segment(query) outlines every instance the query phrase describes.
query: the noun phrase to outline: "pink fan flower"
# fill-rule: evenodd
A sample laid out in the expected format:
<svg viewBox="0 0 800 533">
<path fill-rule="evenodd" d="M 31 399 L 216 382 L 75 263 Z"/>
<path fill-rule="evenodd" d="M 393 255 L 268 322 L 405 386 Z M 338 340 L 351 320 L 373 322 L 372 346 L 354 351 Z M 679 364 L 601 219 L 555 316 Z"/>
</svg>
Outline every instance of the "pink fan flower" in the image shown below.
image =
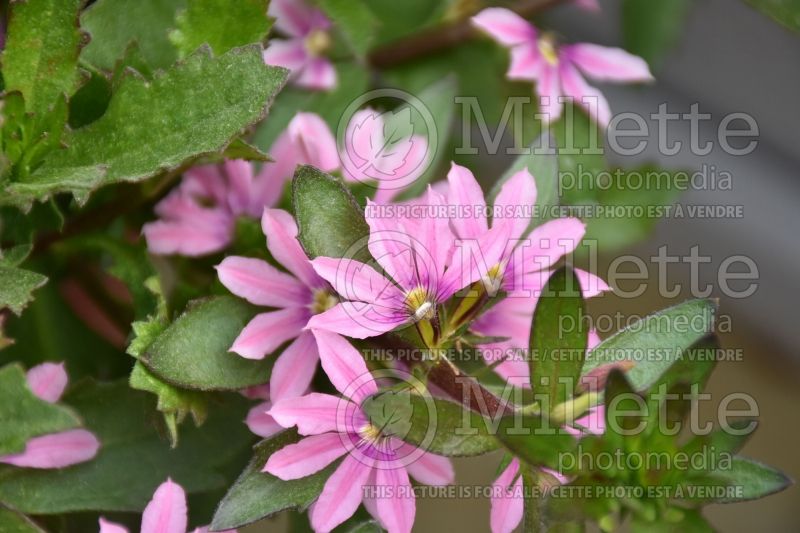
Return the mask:
<svg viewBox="0 0 800 533">
<path fill-rule="evenodd" d="M 229 245 L 233 237 L 238 216 L 259 219 L 265 207 L 276 206 L 286 182 L 291 178 L 297 164 L 311 164 L 328 172 L 339 167 L 339 161 L 335 141 L 326 124 L 316 114 L 298 113 L 289 124 L 288 128 L 275 141 L 269 152 L 276 161 L 264 164 L 257 174 L 252 163 L 240 160 L 228 161 L 221 165 L 197 167 L 186 172 L 180 185 L 155 207 L 160 220 L 146 224 L 143 229 L 150 252 L 157 254 L 177 254 L 189 256 L 199 256 L 220 251 Z"/>
<path fill-rule="evenodd" d="M 245 422 L 251 432 L 264 438 L 270 437 L 284 430 L 268 413 L 272 406 L 269 391 L 269 385 L 262 385 L 253 387 L 240 391 L 244 396 L 251 399 L 259 399 L 264 400 L 250 409 L 246 418 Z"/>
<path fill-rule="evenodd" d="M 50 468 L 61 468 L 88 461 L 95 457 L 100 447 L 100 443 L 93 433 L 83 429 L 75 429 L 31 438 L 27 441 L 24 452 L 0 456 L 0 462 L 21 467 L 49 469 Z M 44 363 L 29 370 L 26 377 L 29 388 L 39 398 L 49 403 L 58 403 L 68 383 L 68 378 L 63 363 Z"/>
<path fill-rule="evenodd" d="M 271 0 L 268 13 L 276 19 L 275 25 L 288 39 L 271 39 L 268 47 L 263 54 L 265 63 L 288 68 L 292 73 L 292 78 L 295 84 L 301 87 L 318 90 L 326 90 L 334 88 L 337 83 L 337 75 L 332 63 L 323 55 L 331 45 L 329 32 L 331 24 L 327 17 L 319 10 L 310 6 L 301 0 Z"/>
<path fill-rule="evenodd" d="M 219 279 L 232 293 L 256 305 L 273 308 L 254 317 L 235 340 L 229 350 L 249 359 L 261 359 L 272 353 L 285 343 L 291 341 L 276 360 L 270 382 L 270 395 L 273 401 L 300 395 L 306 391 L 313 377 L 318 357 L 316 343 L 312 334 L 304 330 L 311 317 L 328 309 L 338 302 L 327 283 L 316 274 L 297 238 L 297 226 L 290 214 L 282 210 L 265 209 L 262 219 L 262 228 L 267 239 L 267 247 L 271 255 L 287 272 L 281 271 L 261 259 L 232 256 L 225 258 L 217 268 Z"/>
<path fill-rule="evenodd" d="M 168 479 L 158 487 L 143 513 L 140 533 L 186 533 L 188 523 L 186 494 L 182 487 L 170 479 Z M 99 533 L 128 533 L 128 529 L 121 525 L 108 521 L 101 517 L 99 521 Z M 202 527 L 193 529 L 193 533 L 208 533 L 208 527 Z M 219 533 L 236 533 L 235 529 Z"/>
<path fill-rule="evenodd" d="M 607 126 L 611 118 L 611 112 L 607 101 L 601 92 L 587 83 L 583 74 L 597 81 L 628 82 L 647 82 L 653 80 L 646 61 L 619 48 L 613 48 L 585 43 L 557 46 L 552 35 L 546 33 L 540 34 L 534 26 L 512 11 L 502 8 L 487 8 L 472 18 L 473 23 L 511 51 L 511 62 L 507 75 L 508 79 L 536 81 L 540 100 L 540 108 L 548 121 L 556 120 L 561 114 L 561 96 L 572 97 L 576 103 L 584 107 L 599 124 Z"/>
<path fill-rule="evenodd" d="M 387 216 L 381 206 L 368 201 L 365 217 L 370 228 L 368 250 L 388 276 L 381 274 L 371 266 L 353 259 L 320 257 L 312 261 L 315 271 L 328 281 L 344 300 L 326 312 L 316 315 L 309 321 L 308 328 L 327 330 L 355 338 L 366 338 L 376 336 L 401 326 L 415 323 L 419 321 L 436 319 L 438 306 L 446 301 L 467 282 L 458 267 L 449 266 L 454 247 L 454 238 L 450 230 L 448 218 L 437 214 L 417 219 Z M 428 206 L 434 209 L 445 207 L 445 199 L 430 187 L 426 197 Z"/>
<path fill-rule="evenodd" d="M 327 533 L 350 517 L 362 502 L 373 517 L 390 533 L 406 533 L 411 531 L 415 514 L 415 500 L 408 474 L 418 481 L 432 485 L 445 485 L 453 482 L 454 474 L 449 460 L 410 446 L 397 439 L 382 436 L 379 429 L 372 425 L 358 404 L 378 389 L 359 352 L 340 336 L 329 332 L 315 331 L 320 352 L 321 364 L 333 384 L 346 398 L 314 393 L 295 399 L 276 402 L 270 413 L 284 427 L 297 426 L 298 433 L 307 436 L 295 444 L 289 445 L 271 455 L 263 470 L 284 480 L 303 478 L 319 471 L 341 457 L 346 456 L 325 484 L 319 498 L 311 507 L 310 518 L 313 529 L 318 533 Z"/>
</svg>

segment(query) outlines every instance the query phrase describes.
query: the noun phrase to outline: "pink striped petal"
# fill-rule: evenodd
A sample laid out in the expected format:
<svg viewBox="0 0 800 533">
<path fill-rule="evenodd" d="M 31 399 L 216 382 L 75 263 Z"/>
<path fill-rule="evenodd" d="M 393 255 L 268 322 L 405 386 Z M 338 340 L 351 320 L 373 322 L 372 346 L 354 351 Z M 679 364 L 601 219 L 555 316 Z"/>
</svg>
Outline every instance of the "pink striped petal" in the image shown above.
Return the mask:
<svg viewBox="0 0 800 533">
<path fill-rule="evenodd" d="M 254 193 L 253 204 L 259 205 L 258 212 L 254 217 L 260 216 L 265 208 L 274 207 L 280 199 L 285 185 L 293 176 L 299 156 L 293 142 L 288 133 L 284 132 L 278 137 L 268 151 L 274 161 L 265 163 L 254 180 Z"/>
<path fill-rule="evenodd" d="M 0 463 L 4 463 L 22 467 L 47 469 L 52 468 L 61 468 L 88 461 L 95 457 L 100 447 L 100 442 L 91 432 L 81 429 L 76 429 L 32 438 L 27 441 L 24 451 L 18 454 L 0 456 Z"/>
<path fill-rule="evenodd" d="M 247 359 L 263 359 L 266 355 L 270 354 L 285 342 L 298 336 L 308 322 L 309 312 L 304 308 L 289 308 L 256 315 L 245 327 L 229 349 Z"/>
<path fill-rule="evenodd" d="M 584 298 L 594 297 L 611 289 L 605 281 L 595 275 L 580 269 L 575 269 L 575 273 L 581 287 Z"/>
<path fill-rule="evenodd" d="M 108 521 L 101 517 L 99 519 L 99 533 L 128 533 L 128 529 L 122 525 Z"/>
<path fill-rule="evenodd" d="M 361 462 L 362 458 L 354 455 L 348 455 L 325 484 L 319 498 L 310 512 L 311 524 L 316 533 L 327 533 L 353 515 L 362 500 L 363 487 L 371 473 L 371 467 Z"/>
<path fill-rule="evenodd" d="M 389 489 L 391 496 L 377 497 L 375 503 L 375 508 L 381 523 L 386 530 L 392 533 L 410 533 L 414 522 L 415 514 L 415 498 L 406 469 L 400 465 L 383 462 L 380 468 L 375 470 L 376 487 Z"/>
<path fill-rule="evenodd" d="M 317 341 L 321 364 L 328 377 L 337 390 L 359 404 L 366 397 L 377 392 L 377 385 L 369 372 L 362 356 L 345 338 L 334 333 L 324 331 L 314 330 L 314 335 Z"/>
<path fill-rule="evenodd" d="M 297 426 L 298 432 L 302 435 L 315 435 L 334 431 L 343 432 L 347 429 L 337 425 L 337 414 L 341 408 L 342 412 L 348 408 L 349 401 L 332 395 L 319 393 L 310 393 L 304 396 L 278 401 L 274 404 L 269 413 L 282 427 L 287 428 Z"/>
<path fill-rule="evenodd" d="M 425 452 L 414 462 L 406 466 L 409 474 L 417 481 L 424 484 L 436 486 L 442 486 L 452 484 L 455 478 L 455 475 L 452 463 L 448 458 Z"/>
<path fill-rule="evenodd" d="M 301 87 L 314 90 L 330 90 L 337 86 L 337 74 L 333 65 L 328 59 L 321 57 L 313 57 L 308 62 L 300 71 L 295 80 L 295 84 Z"/>
<path fill-rule="evenodd" d="M 574 251 L 580 243 L 585 233 L 585 225 L 578 218 L 561 218 L 548 221 L 534 229 L 523 244 L 521 259 L 524 267 L 527 272 L 549 269 L 562 257 Z"/>
<path fill-rule="evenodd" d="M 155 492 L 152 499 L 145 509 L 142 518 L 141 533 L 185 533 L 187 526 L 187 511 L 186 496 L 182 487 L 168 478 L 167 481 L 161 484 Z"/>
<path fill-rule="evenodd" d="M 303 331 L 278 357 L 274 363 L 270 379 L 270 397 L 275 401 L 300 396 L 308 390 L 316 370 L 319 357 L 316 341 L 311 332 Z"/>
<path fill-rule="evenodd" d="M 341 302 L 327 311 L 312 316 L 307 325 L 307 329 L 328 331 L 359 339 L 374 337 L 392 330 L 408 321 L 408 317 L 401 314 L 398 310 L 373 304 L 358 302 Z"/>
<path fill-rule="evenodd" d="M 319 28 L 323 29 L 329 26 L 327 20 L 319 10 L 315 9 L 304 0 L 271 0 L 268 10 L 268 14 L 276 19 L 275 26 L 281 31 L 289 35 L 297 37 L 305 37 L 312 29 Z"/>
<path fill-rule="evenodd" d="M 599 405 L 592 410 L 586 415 L 580 418 L 579 418 L 574 422 L 578 425 L 586 429 L 581 433 L 582 435 L 591 434 L 599 435 L 604 433 L 605 429 L 605 405 Z"/>
<path fill-rule="evenodd" d="M 263 402 L 251 408 L 248 413 L 245 422 L 251 432 L 262 437 L 267 438 L 284 430 L 284 427 L 275 421 L 268 413 L 272 406 L 271 402 Z"/>
<path fill-rule="evenodd" d="M 522 519 L 524 508 L 522 496 L 522 478 L 518 476 L 519 470 L 518 460 L 514 459 L 495 481 L 492 486 L 490 523 L 492 533 L 510 533 L 516 529 Z"/>
<path fill-rule="evenodd" d="M 611 119 L 611 111 L 607 100 L 599 90 L 589 85 L 583 77 L 572 64 L 565 62 L 560 65 L 560 73 L 564 94 L 573 98 L 575 103 L 584 108 L 593 119 L 601 126 L 606 127 Z"/>
<path fill-rule="evenodd" d="M 561 115 L 562 109 L 562 104 L 558 99 L 562 95 L 558 67 L 546 63 L 543 64 L 538 78 L 537 89 L 539 96 L 540 108 L 539 112 L 544 115 L 543 120 L 548 123 L 556 121 Z"/>
<path fill-rule="evenodd" d="M 447 175 L 448 189 L 448 204 L 459 206 L 471 209 L 472 216 L 460 216 L 453 219 L 452 223 L 458 238 L 477 238 L 481 236 L 488 230 L 488 226 L 485 214 L 486 203 L 484 197 L 483 191 L 471 171 L 465 167 L 452 163 L 451 168 Z"/>
<path fill-rule="evenodd" d="M 402 291 L 371 266 L 352 259 L 340 258 L 319 257 L 311 261 L 312 265 L 319 276 L 328 281 L 340 296 L 348 300 L 372 303 L 391 302 L 402 301 L 403 297 Z"/>
<path fill-rule="evenodd" d="M 223 165 L 229 183 L 228 198 L 229 205 L 233 213 L 238 214 L 249 214 L 249 206 L 252 195 L 253 175 L 253 169 L 251 163 L 247 161 L 239 159 L 240 160 L 226 160 Z"/>
<path fill-rule="evenodd" d="M 293 217 L 285 211 L 277 209 L 265 209 L 262 218 L 262 229 L 267 239 L 267 246 L 272 256 L 284 267 L 308 287 L 313 289 L 325 286 L 323 280 L 315 273 L 309 260 L 297 239 L 298 229 Z"/>
<path fill-rule="evenodd" d="M 336 142 L 329 127 L 319 115 L 312 113 L 297 113 L 290 122 L 288 128 L 290 136 L 301 155 L 302 163 L 314 166 L 326 172 L 331 172 L 339 168 L 340 162 Z"/>
<path fill-rule="evenodd" d="M 234 294 L 256 305 L 272 307 L 292 307 L 305 306 L 311 303 L 311 292 L 295 278 L 278 270 L 265 261 L 258 259 L 234 256 L 228 256 L 216 268 L 220 282 Z"/>
<path fill-rule="evenodd" d="M 580 43 L 562 47 L 563 52 L 569 60 L 582 70 L 586 75 L 598 81 L 637 82 L 653 81 L 653 77 L 646 62 L 641 58 L 627 52 L 620 48 L 615 48 L 586 43 Z"/>
<path fill-rule="evenodd" d="M 501 207 L 505 211 L 516 212 L 521 211 L 518 207 L 531 208 L 535 205 L 537 197 L 537 191 L 535 179 L 526 168 L 512 175 L 503 185 L 494 202 L 495 207 Z M 521 239 L 530 222 L 530 218 L 518 216 L 510 219 L 510 232 L 508 238 L 514 240 Z"/>
<path fill-rule="evenodd" d="M 519 80 L 532 81 L 538 79 L 544 63 L 544 59 L 541 54 L 537 43 L 533 41 L 517 45 L 511 48 L 511 58 L 508 70 L 506 76 L 512 80 Z"/>
<path fill-rule="evenodd" d="M 41 399 L 50 403 L 58 402 L 62 395 L 68 383 L 68 377 L 63 362 L 61 363 L 44 363 L 31 368 L 27 373 L 26 379 L 29 387 L 34 394 Z"/>
<path fill-rule="evenodd" d="M 208 227 L 205 220 L 195 218 L 195 219 L 178 222 L 160 221 L 152 222 L 144 225 L 142 230 L 147 242 L 148 250 L 152 253 L 158 255 L 178 254 L 193 257 L 205 255 L 222 250 L 230 243 L 233 231 L 233 220 L 225 216 L 214 216 L 215 224 L 214 228 Z"/>
<path fill-rule="evenodd" d="M 343 437 L 337 433 L 327 433 L 306 437 L 294 444 L 287 445 L 270 456 L 263 470 L 283 480 L 290 480 L 302 478 L 318 472 L 346 453 Z"/>
<path fill-rule="evenodd" d="M 413 264 L 414 256 L 414 248 L 411 237 L 402 229 L 402 225 L 395 219 L 391 219 L 381 212 L 380 205 L 367 199 L 367 207 L 365 211 L 365 218 L 370 228 L 368 248 L 372 256 L 387 274 L 404 289 L 411 289 L 414 285 L 415 277 Z"/>
<path fill-rule="evenodd" d="M 268 46 L 264 51 L 262 55 L 265 64 L 273 66 L 283 67 L 288 69 L 295 74 L 301 70 L 308 60 L 308 54 L 302 39 L 271 39 Z"/>
<path fill-rule="evenodd" d="M 526 42 L 535 40 L 537 33 L 535 27 L 523 18 L 510 10 L 503 8 L 486 8 L 471 18 L 473 25 L 474 25 L 487 33 L 500 43 L 506 46 L 511 46 Z"/>
</svg>

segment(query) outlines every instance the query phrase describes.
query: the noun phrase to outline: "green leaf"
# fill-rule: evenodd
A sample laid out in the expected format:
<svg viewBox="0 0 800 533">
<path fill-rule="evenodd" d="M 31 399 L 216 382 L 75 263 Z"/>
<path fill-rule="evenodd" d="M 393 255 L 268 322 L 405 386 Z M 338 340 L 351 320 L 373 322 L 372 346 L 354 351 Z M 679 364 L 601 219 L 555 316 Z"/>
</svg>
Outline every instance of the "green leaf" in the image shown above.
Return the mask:
<svg viewBox="0 0 800 533">
<path fill-rule="evenodd" d="M 742 457 L 734 457 L 730 469 L 719 469 L 714 472 L 714 477 L 725 482 L 729 488 L 736 489 L 734 496 L 715 499 L 717 503 L 731 503 L 759 499 L 781 491 L 792 485 L 793 481 L 787 476 L 778 470 L 750 459 Z"/>
<path fill-rule="evenodd" d="M 364 56 L 368 51 L 370 46 L 373 42 L 378 23 L 377 19 L 363 0 L 317 0 L 317 4 L 342 32 L 348 44 L 357 55 Z"/>
<path fill-rule="evenodd" d="M 76 428 L 80 426 L 80 421 L 74 412 L 63 406 L 49 403 L 35 396 L 27 385 L 26 376 L 21 366 L 12 363 L 0 369 L 0 456 L 23 451 L 28 440 L 34 437 Z"/>
<path fill-rule="evenodd" d="M 294 480 L 284 481 L 270 474 L 261 471 L 271 455 L 285 446 L 298 442 L 300 438 L 295 430 L 287 430 L 258 444 L 255 448 L 255 454 L 250 463 L 220 503 L 212 521 L 211 530 L 224 530 L 238 528 L 270 516 L 280 511 L 297 508 L 304 509 L 318 498 L 327 479 L 338 465 L 338 461 L 315 474 Z"/>
<path fill-rule="evenodd" d="M 497 433 L 497 438 L 507 450 L 531 466 L 548 466 L 552 468 L 557 468 L 561 454 L 572 450 L 575 446 L 575 439 L 560 428 L 549 427 L 545 420 L 537 416 L 515 413 L 503 417 L 499 422 Z"/>
<path fill-rule="evenodd" d="M 152 69 L 163 69 L 170 66 L 177 58 L 177 52 L 168 39 L 168 32 L 175 27 L 176 12 L 186 6 L 186 0 L 98 0 L 81 15 L 81 27 L 91 33 L 91 41 L 83 50 L 81 58 L 97 67 L 112 71 L 117 60 L 122 57 L 131 42 L 136 41 L 141 49 L 142 54 Z"/>
<path fill-rule="evenodd" d="M 583 325 L 584 305 L 578 280 L 573 270 L 563 267 L 550 277 L 536 306 L 531 329 L 530 342 L 530 357 L 531 387 L 537 395 L 546 394 L 548 410 L 570 398 L 578 382 L 587 346 L 588 334 Z"/>
<path fill-rule="evenodd" d="M 183 388 L 202 390 L 238 390 L 267 382 L 274 357 L 269 357 L 262 360 L 249 360 L 229 351 L 233 342 L 256 312 L 252 306 L 232 296 L 218 296 L 191 303 L 186 312 L 177 319 L 149 346 L 140 360 L 161 379 Z"/>
<path fill-rule="evenodd" d="M 629 327 L 608 338 L 588 353 L 582 372 L 583 376 L 593 369 L 607 363 L 623 361 L 632 361 L 636 364 L 626 375 L 636 390 L 643 390 L 648 388 L 682 356 L 684 352 L 705 336 L 712 332 L 717 306 L 715 301 L 697 298 L 661 311 L 632 323 Z"/>
<path fill-rule="evenodd" d="M 61 94 L 68 96 L 77 88 L 78 76 L 77 63 L 81 40 L 81 35 L 77 27 L 77 19 L 82 0 L 29 0 L 12 3 L 8 32 L 8 37 L 2 59 L 2 70 L 6 91 L 20 91 L 25 99 L 26 111 L 40 114 L 47 113 Z"/>
<path fill-rule="evenodd" d="M 26 516 L 0 505 L 0 531 L 7 533 L 45 533 L 45 531 L 38 526 Z"/>
<path fill-rule="evenodd" d="M 689 9 L 692 4 L 691 0 L 623 0 L 621 13 L 624 45 L 627 50 L 642 57 L 652 66 L 659 64 L 668 50 L 677 40 L 681 34 Z"/>
<path fill-rule="evenodd" d="M 77 129 L 93 122 L 102 116 L 106 110 L 112 94 L 112 86 L 110 81 L 98 70 L 91 68 L 87 73 L 88 78 L 69 100 L 69 126 L 73 129 Z"/>
<path fill-rule="evenodd" d="M 380 525 L 374 520 L 369 520 L 356 525 L 348 530 L 348 533 L 381 533 L 384 531 Z"/>
<path fill-rule="evenodd" d="M 238 0 L 234 2 L 227 0 L 194 0 L 188 4 L 187 9 L 177 14 L 177 29 L 169 34 L 169 38 L 177 48 L 180 57 L 185 57 L 204 44 L 208 44 L 216 55 L 222 54 L 233 48 L 252 43 L 259 43 L 264 40 L 272 24 L 267 15 L 268 0 Z"/>
<path fill-rule="evenodd" d="M 259 45 L 233 50 L 214 59 L 204 48 L 148 83 L 129 72 L 113 96 L 104 115 L 96 121 L 65 136 L 66 149 L 55 152 L 24 182 L 13 183 L 9 188 L 13 193 L 42 200 L 55 192 L 71 191 L 82 200 L 98 185 L 124 181 L 139 181 L 162 172 L 176 169 L 193 158 L 222 150 L 247 126 L 263 118 L 274 95 L 286 80 L 287 70 L 264 65 Z"/>
<path fill-rule="evenodd" d="M 309 257 L 346 257 L 369 263 L 370 257 L 367 245 L 369 230 L 362 209 L 341 181 L 311 166 L 306 165 L 298 168 L 295 173 L 293 181 L 293 206 L 299 230 L 298 238 Z"/>
<path fill-rule="evenodd" d="M 0 309 L 7 307 L 11 309 L 15 314 L 19 315 L 22 311 L 33 299 L 33 291 L 43 286 L 47 281 L 47 277 L 35 272 L 13 267 L 0 265 Z"/>
<path fill-rule="evenodd" d="M 229 463 L 247 449 L 251 442 L 251 436 L 242 421 L 250 403 L 236 394 L 219 401 L 201 429 L 189 427 L 183 431 L 180 445 L 172 451 L 153 425 L 153 404 L 151 395 L 131 390 L 125 380 L 112 383 L 85 382 L 70 393 L 64 400 L 84 416 L 86 427 L 96 435 L 102 444 L 96 459 L 60 470 L 0 468 L 0 501 L 24 513 L 37 514 L 52 514 L 90 510 L 141 512 L 160 483 L 169 476 L 190 493 L 221 489 L 228 482 L 221 472 L 230 468 Z"/>
<path fill-rule="evenodd" d="M 746 0 L 746 2 L 763 13 L 772 18 L 777 22 L 794 31 L 800 31 L 800 0 Z"/>
<path fill-rule="evenodd" d="M 362 408 L 374 426 L 380 428 L 384 434 L 393 436 L 433 453 L 445 456 L 471 456 L 483 454 L 498 448 L 497 440 L 490 430 L 490 425 L 482 416 L 455 403 L 442 399 L 425 396 L 408 391 L 395 391 L 389 390 L 377 394 L 365 400 Z"/>
</svg>

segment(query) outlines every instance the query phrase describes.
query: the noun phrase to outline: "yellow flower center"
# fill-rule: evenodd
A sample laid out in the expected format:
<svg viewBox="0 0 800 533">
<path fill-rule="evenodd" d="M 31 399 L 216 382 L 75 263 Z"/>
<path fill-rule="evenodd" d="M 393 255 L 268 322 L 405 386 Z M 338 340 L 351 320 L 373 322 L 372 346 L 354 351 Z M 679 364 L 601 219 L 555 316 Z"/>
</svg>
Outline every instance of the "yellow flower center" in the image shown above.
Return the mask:
<svg viewBox="0 0 800 533">
<path fill-rule="evenodd" d="M 369 423 L 361 427 L 358 431 L 358 435 L 365 441 L 369 443 L 374 443 L 381 439 L 382 435 L 380 429 Z"/>
<path fill-rule="evenodd" d="M 318 314 L 328 310 L 338 304 L 338 298 L 325 289 L 318 289 L 314 291 L 313 297 L 313 301 L 311 305 L 311 310 L 313 314 Z"/>
<path fill-rule="evenodd" d="M 305 48 L 309 54 L 315 57 L 323 55 L 330 47 L 332 43 L 330 36 L 325 30 L 317 29 L 309 33 L 305 40 Z"/>
<path fill-rule="evenodd" d="M 555 66 L 557 65 L 559 61 L 555 38 L 552 34 L 546 33 L 538 40 L 538 47 L 541 54 L 550 65 Z"/>
<path fill-rule="evenodd" d="M 417 287 L 406 293 L 405 303 L 416 321 L 427 319 L 427 320 L 432 319 L 435 315 L 435 306 L 428 295 L 427 290 L 421 287 Z"/>
<path fill-rule="evenodd" d="M 504 267 L 500 264 L 496 264 L 488 270 L 487 274 L 484 280 L 484 285 L 489 296 L 494 296 L 499 290 L 503 281 Z"/>
</svg>

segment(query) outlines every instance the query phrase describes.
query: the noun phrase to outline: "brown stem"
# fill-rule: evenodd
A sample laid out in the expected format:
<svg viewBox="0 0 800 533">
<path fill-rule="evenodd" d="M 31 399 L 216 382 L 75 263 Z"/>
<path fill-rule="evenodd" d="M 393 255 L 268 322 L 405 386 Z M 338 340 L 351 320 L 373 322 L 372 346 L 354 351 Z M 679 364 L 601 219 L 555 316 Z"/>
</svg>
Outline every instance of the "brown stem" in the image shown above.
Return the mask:
<svg viewBox="0 0 800 533">
<path fill-rule="evenodd" d="M 429 380 L 449 395 L 474 411 L 493 419 L 498 415 L 502 416 L 511 414 L 515 411 L 513 406 L 506 403 L 486 389 L 470 376 L 461 373 L 453 364 L 446 360 L 440 360 L 431 369 L 428 375 Z"/>
<path fill-rule="evenodd" d="M 456 45 L 473 37 L 476 33 L 471 21 L 467 19 L 452 23 L 444 24 L 416 33 L 375 49 L 368 56 L 369 63 L 375 68 L 385 68 L 397 65 Z M 509 6 L 509 9 L 526 18 L 530 17 L 563 2 L 565 0 L 524 0 Z"/>
</svg>

